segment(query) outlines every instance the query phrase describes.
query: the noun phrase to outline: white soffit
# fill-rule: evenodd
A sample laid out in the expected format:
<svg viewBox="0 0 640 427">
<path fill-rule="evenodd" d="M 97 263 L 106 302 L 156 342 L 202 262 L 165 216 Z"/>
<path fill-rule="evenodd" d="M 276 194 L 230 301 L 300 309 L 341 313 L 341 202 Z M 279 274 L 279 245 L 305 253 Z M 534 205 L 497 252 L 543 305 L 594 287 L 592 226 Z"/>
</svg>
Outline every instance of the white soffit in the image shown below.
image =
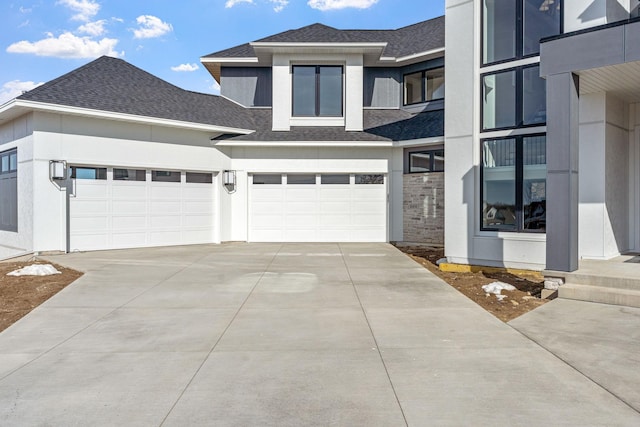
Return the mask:
<svg viewBox="0 0 640 427">
<path fill-rule="evenodd" d="M 629 62 L 600 68 L 592 69 L 579 72 L 580 78 L 580 93 L 584 94 L 602 92 L 608 92 L 628 102 L 640 102 L 640 62 Z"/>
</svg>

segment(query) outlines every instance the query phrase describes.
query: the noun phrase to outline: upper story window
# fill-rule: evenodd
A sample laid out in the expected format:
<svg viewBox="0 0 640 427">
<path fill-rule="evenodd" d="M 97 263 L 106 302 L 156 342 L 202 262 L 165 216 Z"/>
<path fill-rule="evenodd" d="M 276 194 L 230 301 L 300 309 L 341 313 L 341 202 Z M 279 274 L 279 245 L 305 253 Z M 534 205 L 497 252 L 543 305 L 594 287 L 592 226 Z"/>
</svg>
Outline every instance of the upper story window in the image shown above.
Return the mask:
<svg viewBox="0 0 640 427">
<path fill-rule="evenodd" d="M 292 67 L 293 83 L 293 116 L 300 117 L 343 117 L 343 66 L 319 66 L 297 65 Z"/>
<path fill-rule="evenodd" d="M 435 68 L 437 69 L 426 70 L 410 74 L 404 75 L 404 105 L 410 105 L 444 98 L 444 68 Z"/>
<path fill-rule="evenodd" d="M 482 131 L 490 130 L 542 125 L 546 124 L 546 81 L 539 76 L 539 65 L 523 67 L 518 67 L 485 74 L 481 76 L 482 88 Z"/>
<path fill-rule="evenodd" d="M 483 0 L 482 21 L 483 41 L 482 64 L 489 64 L 537 55 L 539 51 L 539 42 L 541 38 L 561 34 L 561 6 L 562 0 Z"/>
</svg>

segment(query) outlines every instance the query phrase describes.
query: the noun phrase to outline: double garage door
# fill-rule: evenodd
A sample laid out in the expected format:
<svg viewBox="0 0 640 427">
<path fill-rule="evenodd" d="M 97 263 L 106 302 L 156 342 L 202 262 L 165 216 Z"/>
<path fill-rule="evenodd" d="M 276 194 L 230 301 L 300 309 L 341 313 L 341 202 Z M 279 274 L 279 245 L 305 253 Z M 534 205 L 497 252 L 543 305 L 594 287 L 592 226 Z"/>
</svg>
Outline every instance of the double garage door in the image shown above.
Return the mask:
<svg viewBox="0 0 640 427">
<path fill-rule="evenodd" d="M 214 182 L 216 177 L 211 173 L 138 169 L 73 166 L 72 171 L 73 188 L 70 198 L 70 250 L 92 250 L 207 243 L 217 242 L 216 224 L 218 212 Z"/>
<path fill-rule="evenodd" d="M 250 178 L 249 240 L 255 242 L 387 242 L 387 193 L 386 176 L 381 174 L 252 174 Z"/>
</svg>

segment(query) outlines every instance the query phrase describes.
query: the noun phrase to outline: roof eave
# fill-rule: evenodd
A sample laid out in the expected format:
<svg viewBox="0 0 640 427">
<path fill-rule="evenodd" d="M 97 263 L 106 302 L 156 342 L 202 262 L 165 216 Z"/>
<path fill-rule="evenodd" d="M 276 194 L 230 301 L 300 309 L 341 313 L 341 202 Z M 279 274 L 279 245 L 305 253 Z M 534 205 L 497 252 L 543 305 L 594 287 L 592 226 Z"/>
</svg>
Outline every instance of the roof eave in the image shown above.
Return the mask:
<svg viewBox="0 0 640 427">
<path fill-rule="evenodd" d="M 380 58 L 380 62 L 384 64 L 396 64 L 401 65 L 409 64 L 439 57 L 444 56 L 445 52 L 445 48 L 441 47 L 427 51 L 421 52 L 416 53 L 399 57 L 386 57 L 384 56 Z"/>
<path fill-rule="evenodd" d="M 30 111 L 40 111 L 112 120 L 143 124 L 211 132 L 218 133 L 226 133 L 242 135 L 253 133 L 253 130 L 208 124 L 145 116 L 100 110 L 71 106 L 16 99 L 0 107 L 0 121 L 7 120 L 17 116 L 11 112 L 19 111 L 20 115 Z"/>
<path fill-rule="evenodd" d="M 352 148 L 356 147 L 365 148 L 382 148 L 393 147 L 394 145 L 393 141 L 322 141 L 318 140 L 314 141 L 271 141 L 221 140 L 217 142 L 212 141 L 212 145 L 227 147 L 339 147 Z"/>
</svg>

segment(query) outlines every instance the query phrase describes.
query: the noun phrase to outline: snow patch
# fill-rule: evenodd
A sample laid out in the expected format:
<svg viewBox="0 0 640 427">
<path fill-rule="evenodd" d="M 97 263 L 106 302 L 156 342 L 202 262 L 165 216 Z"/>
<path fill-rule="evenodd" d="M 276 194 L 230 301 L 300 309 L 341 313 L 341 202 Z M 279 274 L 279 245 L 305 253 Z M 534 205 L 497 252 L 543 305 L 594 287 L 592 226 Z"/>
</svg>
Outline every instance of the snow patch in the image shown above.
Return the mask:
<svg viewBox="0 0 640 427">
<path fill-rule="evenodd" d="M 487 294 L 495 294 L 497 299 L 501 302 L 507 296 L 501 294 L 501 290 L 512 291 L 517 290 L 513 285 L 502 282 L 494 282 L 487 285 L 483 285 L 482 288 Z"/>
<path fill-rule="evenodd" d="M 43 265 L 39 265 L 35 264 L 33 265 L 24 267 L 20 269 L 7 273 L 7 276 L 44 276 L 58 274 L 62 274 L 56 268 L 49 264 Z"/>
</svg>

